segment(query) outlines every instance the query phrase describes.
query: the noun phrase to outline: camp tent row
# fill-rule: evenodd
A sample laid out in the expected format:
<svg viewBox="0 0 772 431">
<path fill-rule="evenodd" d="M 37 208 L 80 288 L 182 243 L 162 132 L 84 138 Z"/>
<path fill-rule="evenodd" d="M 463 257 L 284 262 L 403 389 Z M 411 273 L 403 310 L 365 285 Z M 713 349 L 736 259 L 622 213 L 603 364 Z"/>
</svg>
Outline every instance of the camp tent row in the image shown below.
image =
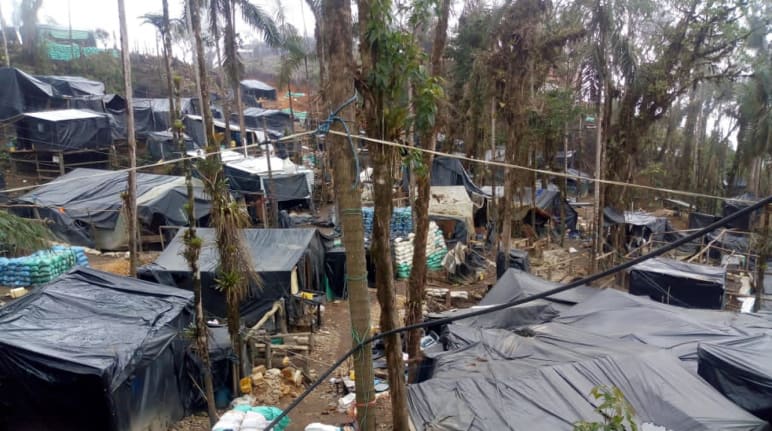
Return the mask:
<svg viewBox="0 0 772 431">
<path fill-rule="evenodd" d="M 424 352 L 427 357 L 421 372 L 420 383 L 408 386 L 409 417 L 418 429 L 475 430 L 505 429 L 516 430 L 572 430 L 578 420 L 603 421 L 596 411 L 591 389 L 600 385 L 619 388 L 635 410 L 635 419 L 641 429 L 672 430 L 728 429 L 749 430 L 768 429 L 772 413 L 772 365 L 771 321 L 767 316 L 681 308 L 611 289 L 580 288 L 487 315 L 460 320 L 436 331 L 443 331 L 442 342 Z M 557 285 L 511 268 L 483 299 L 478 307 L 495 305 L 546 291 Z M 430 319 L 463 314 L 465 310 L 429 315 Z"/>
</svg>

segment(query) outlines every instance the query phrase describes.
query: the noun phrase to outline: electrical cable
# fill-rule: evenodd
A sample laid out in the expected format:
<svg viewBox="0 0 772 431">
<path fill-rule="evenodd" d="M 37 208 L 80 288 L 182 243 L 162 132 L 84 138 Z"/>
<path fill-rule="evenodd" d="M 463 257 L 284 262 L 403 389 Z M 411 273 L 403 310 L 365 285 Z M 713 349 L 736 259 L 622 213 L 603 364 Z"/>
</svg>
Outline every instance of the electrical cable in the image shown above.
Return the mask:
<svg viewBox="0 0 772 431">
<path fill-rule="evenodd" d="M 671 243 L 639 257 L 597 273 L 538 294 L 521 299 L 476 310 L 462 315 L 449 317 L 405 326 L 380 333 L 361 341 L 340 358 L 285 409 L 265 427 L 266 431 L 272 430 L 276 424 L 298 405 L 352 355 L 361 349 L 364 345 L 388 336 L 412 330 L 433 326 L 449 324 L 457 320 L 488 314 L 548 297 L 592 282 L 609 276 L 652 258 L 659 256 L 684 244 L 700 237 L 737 219 L 753 212 L 772 202 L 772 194 L 739 211 L 722 218 L 703 228 Z"/>
</svg>

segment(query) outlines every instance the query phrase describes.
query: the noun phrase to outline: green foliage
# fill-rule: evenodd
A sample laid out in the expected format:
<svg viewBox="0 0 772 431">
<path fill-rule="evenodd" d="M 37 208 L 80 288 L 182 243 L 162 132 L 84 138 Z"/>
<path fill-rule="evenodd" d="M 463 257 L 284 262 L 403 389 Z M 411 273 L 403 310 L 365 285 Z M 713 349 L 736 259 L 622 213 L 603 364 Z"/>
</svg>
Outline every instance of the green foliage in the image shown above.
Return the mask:
<svg viewBox="0 0 772 431">
<path fill-rule="evenodd" d="M 594 410 L 604 418 L 603 422 L 594 422 L 580 421 L 574 424 L 574 431 L 637 431 L 638 428 L 633 418 L 635 413 L 631 405 L 626 400 L 623 393 L 616 387 L 611 388 L 601 385 L 592 389 L 591 394 L 596 401 L 602 401 Z"/>
<path fill-rule="evenodd" d="M 0 211 L 0 243 L 5 250 L 12 256 L 21 256 L 30 254 L 35 251 L 39 250 L 48 246 L 48 241 L 53 238 L 52 233 L 44 223 L 38 220 L 27 219 L 16 216 L 5 211 Z"/>
</svg>

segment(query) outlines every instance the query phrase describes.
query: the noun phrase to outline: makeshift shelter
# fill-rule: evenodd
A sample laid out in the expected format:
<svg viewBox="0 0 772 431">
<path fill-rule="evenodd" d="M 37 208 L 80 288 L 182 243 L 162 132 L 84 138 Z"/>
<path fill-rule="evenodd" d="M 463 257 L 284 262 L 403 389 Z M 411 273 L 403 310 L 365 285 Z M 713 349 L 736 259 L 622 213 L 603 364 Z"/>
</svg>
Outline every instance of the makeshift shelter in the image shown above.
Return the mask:
<svg viewBox="0 0 772 431">
<path fill-rule="evenodd" d="M 474 183 L 471 177 L 461 163 L 460 159 L 442 156 L 436 156 L 433 161 L 431 173 L 431 186 L 464 186 L 471 197 L 490 197 L 491 195 L 480 188 Z"/>
<path fill-rule="evenodd" d="M 553 229 L 561 229 L 561 212 L 565 217 L 565 224 L 568 231 L 575 231 L 578 219 L 578 213 L 568 202 L 558 189 L 537 189 L 534 202 L 532 189 L 524 186 L 517 195 L 508 198 L 515 210 L 513 218 L 530 225 L 534 218 L 536 223 L 534 227 L 544 231 L 551 221 Z M 505 198 L 503 185 L 492 188 L 486 185 L 482 191 L 488 192 L 500 199 Z"/>
<path fill-rule="evenodd" d="M 105 87 L 104 83 L 77 76 L 35 76 L 41 81 L 50 84 L 56 93 L 61 96 L 77 97 L 84 96 L 104 96 Z"/>
<path fill-rule="evenodd" d="M 15 124 L 18 141 L 17 148 L 23 150 L 38 150 L 71 151 L 109 148 L 112 144 L 112 137 L 109 120 L 107 115 L 91 111 L 72 109 L 49 111 L 25 114 L 21 120 Z"/>
<path fill-rule="evenodd" d="M 246 127 L 257 130 L 261 130 L 266 128 L 275 135 L 283 135 L 285 131 L 291 130 L 293 118 L 287 113 L 277 110 L 272 110 L 255 107 L 247 107 L 243 113 Z M 231 114 L 231 123 L 238 124 L 239 119 L 236 113 Z"/>
<path fill-rule="evenodd" d="M 566 178 L 567 187 L 566 191 L 568 195 L 581 196 L 585 196 L 589 193 L 591 182 L 591 175 L 576 169 L 570 168 L 565 172 L 572 177 Z M 556 183 L 562 183 L 563 179 L 561 178 L 557 178 L 552 181 Z"/>
<path fill-rule="evenodd" d="M 4 67 L 0 69 L 0 104 L 0 122 L 28 112 L 33 112 L 55 108 L 52 104 L 54 103 L 54 90 L 51 85 L 36 78 L 18 69 Z"/>
<path fill-rule="evenodd" d="M 241 317 L 249 327 L 254 325 L 272 305 L 275 301 L 283 298 L 287 300 L 290 318 L 298 317 L 299 310 L 290 299 L 302 291 L 323 292 L 324 260 L 324 248 L 319 235 L 315 229 L 243 229 L 243 234 L 253 269 L 261 278 L 262 286 L 250 285 L 249 292 L 240 307 Z M 192 290 L 192 277 L 189 266 L 183 256 L 184 245 L 184 232 L 180 231 L 154 263 L 141 267 L 139 278 L 185 289 Z M 226 316 L 225 294 L 217 288 L 216 282 L 219 257 L 213 229 L 199 228 L 196 235 L 204 241 L 199 260 L 203 290 L 203 302 L 206 313 L 222 318 Z"/>
<path fill-rule="evenodd" d="M 752 205 L 752 204 L 759 199 L 754 195 L 750 193 L 745 193 L 733 198 L 724 200 L 723 205 L 723 217 L 726 217 Z M 744 231 L 750 231 L 758 218 L 759 218 L 762 210 L 761 209 L 754 212 L 738 218 L 732 221 L 725 226 L 728 228 L 735 228 Z"/>
<path fill-rule="evenodd" d="M 243 157 L 225 162 L 224 171 L 229 181 L 229 186 L 232 191 L 240 194 L 261 193 L 270 193 L 270 196 L 280 202 L 284 202 L 310 199 L 313 191 L 314 171 L 294 164 L 291 160 L 270 156 L 271 172 L 269 180 L 268 156 L 262 157 Z"/>
<path fill-rule="evenodd" d="M 497 254 L 496 263 L 496 267 L 497 279 L 500 279 L 503 274 L 510 268 L 518 269 L 525 272 L 530 272 L 530 267 L 529 256 L 526 251 L 512 248 L 510 249 L 509 262 L 508 268 L 505 259 L 505 255 L 503 251 L 499 251 Z"/>
<path fill-rule="evenodd" d="M 241 81 L 241 87 L 247 106 L 259 107 L 259 99 L 276 100 L 277 98 L 277 92 L 275 88 L 261 81 L 252 79 L 250 79 Z"/>
<path fill-rule="evenodd" d="M 630 294 L 637 295 L 646 295 L 655 301 L 680 306 L 692 308 L 721 309 L 723 304 L 724 288 L 726 281 L 726 268 L 689 263 L 665 258 L 653 258 L 640 263 L 630 268 L 629 273 L 628 285 Z"/>
<path fill-rule="evenodd" d="M 430 219 L 436 222 L 442 231 L 446 239 L 451 239 L 455 241 L 467 242 L 469 238 L 474 232 L 475 225 L 474 220 L 475 205 L 470 198 L 465 187 L 461 186 L 433 186 L 430 191 L 429 208 L 428 210 Z M 460 222 L 463 226 L 457 227 Z"/>
<path fill-rule="evenodd" d="M 16 199 L 17 203 L 27 205 L 13 209 L 15 213 L 26 217 L 52 220 L 51 229 L 61 239 L 69 243 L 105 250 L 123 249 L 128 241 L 127 222 L 121 196 L 127 188 L 127 173 L 79 168 Z M 144 233 L 158 235 L 160 226 L 186 226 L 187 222 L 184 207 L 187 202 L 187 191 L 184 177 L 137 173 L 137 205 L 139 222 Z M 211 206 L 209 199 L 204 194 L 201 182 L 194 180 L 195 200 L 195 216 L 199 223 L 204 223 L 209 214 Z"/>
<path fill-rule="evenodd" d="M 184 150 L 181 150 L 178 143 L 174 139 L 174 134 L 170 131 L 163 131 L 161 132 L 152 132 L 148 134 L 146 143 L 148 152 L 152 160 L 167 160 L 181 157 L 189 151 L 195 151 L 200 149 L 191 138 L 185 134 L 182 135 Z"/>
<path fill-rule="evenodd" d="M 642 430 L 693 430 L 716 429 L 767 430 L 770 425 L 723 396 L 724 390 L 716 385 L 717 391 L 697 376 L 698 349 L 705 345 L 748 346 L 750 337 L 772 334 L 772 321 L 764 316 L 705 310 L 687 309 L 659 303 L 613 289 L 597 290 L 587 287 L 580 287 L 493 313 L 459 320 L 447 326 L 429 326 L 435 334 L 442 334 L 438 343 L 426 349 L 418 383 L 408 387 L 408 406 L 412 425 L 417 429 L 470 430 L 572 430 L 576 421 L 603 421 L 596 412 L 591 390 L 598 385 L 618 388 L 635 410 L 634 420 Z M 452 316 L 462 317 L 468 312 L 546 292 L 558 285 L 515 270 L 509 270 L 477 307 L 428 315 L 430 319 Z M 740 370 L 752 368 L 751 358 L 766 358 L 766 343 L 755 342 L 755 352 L 744 351 L 742 361 L 730 360 Z M 753 376 L 753 382 L 763 382 L 767 371 L 764 363 Z M 739 377 L 748 375 L 733 371 L 727 374 Z M 738 388 L 752 384 L 735 381 Z M 763 395 L 755 397 L 762 403 L 768 402 Z"/>
<path fill-rule="evenodd" d="M 763 334 L 719 344 L 704 343 L 698 347 L 698 369 L 699 375 L 735 403 L 746 410 L 767 421 L 772 421 L 772 359 L 772 334 Z"/>
<path fill-rule="evenodd" d="M 205 148 L 207 139 L 205 136 L 202 117 L 198 115 L 188 114 L 183 117 L 183 124 L 187 133 L 200 148 Z M 262 130 L 247 129 L 246 144 L 250 145 L 256 143 L 265 141 L 265 135 Z M 240 135 L 240 129 L 238 123 L 229 123 L 228 126 L 230 133 L 228 142 L 233 141 L 239 146 L 243 141 Z M 218 120 L 213 120 L 215 131 L 216 134 L 225 137 L 226 124 Z"/>
<path fill-rule="evenodd" d="M 0 310 L 0 379 L 3 389 L 0 393 L 0 422 L 9 429 L 26 430 L 107 430 L 124 431 L 166 429 L 185 416 L 193 388 L 183 362 L 190 339 L 182 334 L 193 322 L 193 293 L 86 268 L 76 268 L 49 284 L 36 289 Z"/>
<path fill-rule="evenodd" d="M 137 118 L 141 118 L 141 129 L 149 131 L 166 131 L 172 127 L 170 123 L 170 107 L 168 98 L 133 98 L 133 104 L 135 115 L 135 123 L 138 123 Z M 177 108 L 182 116 L 194 113 L 193 103 L 191 98 L 180 98 L 180 104 Z"/>
</svg>

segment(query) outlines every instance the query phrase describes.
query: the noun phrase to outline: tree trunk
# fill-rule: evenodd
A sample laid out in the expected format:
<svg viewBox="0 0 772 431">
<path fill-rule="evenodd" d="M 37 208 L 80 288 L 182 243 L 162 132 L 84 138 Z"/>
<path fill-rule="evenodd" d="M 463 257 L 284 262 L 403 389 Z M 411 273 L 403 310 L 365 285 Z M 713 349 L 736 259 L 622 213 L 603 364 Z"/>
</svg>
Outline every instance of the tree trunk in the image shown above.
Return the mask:
<svg viewBox="0 0 772 431">
<path fill-rule="evenodd" d="M 433 163 L 433 154 L 424 151 L 422 155 L 422 162 L 425 167 L 425 174 L 416 179 L 417 191 L 417 199 L 412 203 L 414 211 L 415 227 L 414 247 L 411 273 L 408 281 L 406 309 L 406 326 L 423 321 L 423 301 L 427 276 L 427 260 L 426 251 L 429 223 L 428 212 L 431 184 L 431 167 Z M 437 77 L 442 76 L 442 56 L 444 52 L 447 38 L 447 28 L 450 5 L 450 0 L 442 0 L 440 12 L 435 30 L 431 59 L 431 75 Z M 420 355 L 420 340 L 423 332 L 419 330 L 413 330 L 406 334 L 407 350 L 410 361 L 409 374 L 409 381 L 413 382 L 416 377 Z M 435 123 L 431 129 L 422 131 L 421 144 L 427 149 L 433 151 L 436 147 L 436 139 L 442 117 L 441 108 L 438 105 Z"/>
<path fill-rule="evenodd" d="M 174 136 L 175 142 L 178 142 L 178 135 L 179 131 L 175 124 L 177 119 L 177 107 L 176 103 L 172 72 L 172 46 L 170 30 L 170 20 L 168 4 L 168 0 L 162 0 L 163 20 L 163 46 L 164 64 L 166 73 L 166 77 L 169 94 L 170 120 L 170 125 Z M 186 150 L 183 145 L 182 154 L 186 154 Z"/>
<path fill-rule="evenodd" d="M 128 180 L 126 202 L 126 216 L 128 220 L 128 227 L 129 237 L 128 241 L 129 255 L 129 275 L 135 278 L 137 269 L 137 242 L 138 238 L 137 219 L 136 182 L 136 145 L 133 110 L 133 96 L 131 66 L 124 0 L 118 0 L 120 27 L 122 60 L 126 101 L 127 121 L 127 133 L 130 168 L 128 175 Z"/>
<path fill-rule="evenodd" d="M 208 328 L 205 321 L 202 296 L 202 286 L 199 263 L 200 253 L 202 247 L 201 239 L 196 236 L 195 201 L 192 174 L 192 162 L 187 156 L 184 161 L 185 178 L 187 197 L 187 204 L 185 208 L 188 225 L 184 238 L 185 242 L 185 257 L 191 271 L 194 294 L 195 318 L 195 348 L 201 360 L 203 369 L 204 389 L 210 426 L 214 426 L 217 420 L 217 415 L 213 389 L 213 380 L 211 370 L 211 365 L 208 348 Z M 183 132 L 182 124 L 176 121 L 180 114 L 177 110 L 171 112 L 173 133 L 181 153 L 185 154 L 186 149 L 184 141 L 181 137 Z M 175 106 L 180 106 L 179 78 L 174 87 Z M 164 15 L 168 16 L 167 0 L 164 0 Z"/>
<path fill-rule="evenodd" d="M 2 13 L 2 9 L 0 6 L 0 37 L 2 37 L 2 44 L 4 59 L 4 63 L 5 67 L 10 67 L 10 60 L 8 52 L 7 38 L 6 37 L 4 21 L 4 17 Z"/>
<path fill-rule="evenodd" d="M 231 88 L 235 98 L 236 104 L 236 110 L 239 124 L 240 138 L 242 142 L 238 143 L 242 146 L 245 156 L 248 155 L 247 146 L 247 136 L 244 115 L 244 109 L 242 99 L 242 91 L 240 83 L 241 79 L 241 70 L 238 64 L 231 64 L 232 70 L 230 75 Z M 236 39 L 235 18 L 236 0 L 227 0 L 226 4 L 230 1 L 229 7 L 226 14 L 226 33 L 227 43 L 234 44 L 233 48 L 234 58 L 237 51 L 235 44 Z"/>
<path fill-rule="evenodd" d="M 358 190 L 351 187 L 354 182 L 353 158 L 357 155 L 352 153 L 346 138 L 330 134 L 328 149 L 331 154 L 336 198 L 340 211 L 344 246 L 346 250 L 347 276 L 352 333 L 352 341 L 354 345 L 370 336 L 370 305 L 366 273 L 364 237 L 361 208 L 361 197 Z M 328 73 L 337 79 L 330 80 L 325 88 L 325 98 L 329 112 L 335 111 L 353 92 L 354 73 L 352 21 L 350 0 L 323 0 L 324 31 L 322 37 L 326 45 Z M 371 405 L 375 400 L 372 361 L 372 346 L 368 344 L 357 351 L 354 357 L 356 396 L 359 428 L 364 431 L 375 431 L 375 408 Z M 341 111 L 340 116 L 347 121 L 352 121 L 352 115 Z M 340 132 L 344 129 L 337 122 L 333 127 Z"/>
<path fill-rule="evenodd" d="M 499 201 L 499 213 L 502 219 L 502 224 L 500 245 L 499 252 L 504 253 L 505 268 L 509 268 L 509 259 L 511 246 L 513 211 L 513 198 L 515 194 L 516 182 L 516 174 L 513 169 L 507 168 L 505 172 L 505 179 L 503 195 Z M 507 163 L 512 165 L 517 164 L 517 146 L 516 127 L 510 122 L 508 129 L 509 135 L 505 151 L 505 158 Z"/>
</svg>

